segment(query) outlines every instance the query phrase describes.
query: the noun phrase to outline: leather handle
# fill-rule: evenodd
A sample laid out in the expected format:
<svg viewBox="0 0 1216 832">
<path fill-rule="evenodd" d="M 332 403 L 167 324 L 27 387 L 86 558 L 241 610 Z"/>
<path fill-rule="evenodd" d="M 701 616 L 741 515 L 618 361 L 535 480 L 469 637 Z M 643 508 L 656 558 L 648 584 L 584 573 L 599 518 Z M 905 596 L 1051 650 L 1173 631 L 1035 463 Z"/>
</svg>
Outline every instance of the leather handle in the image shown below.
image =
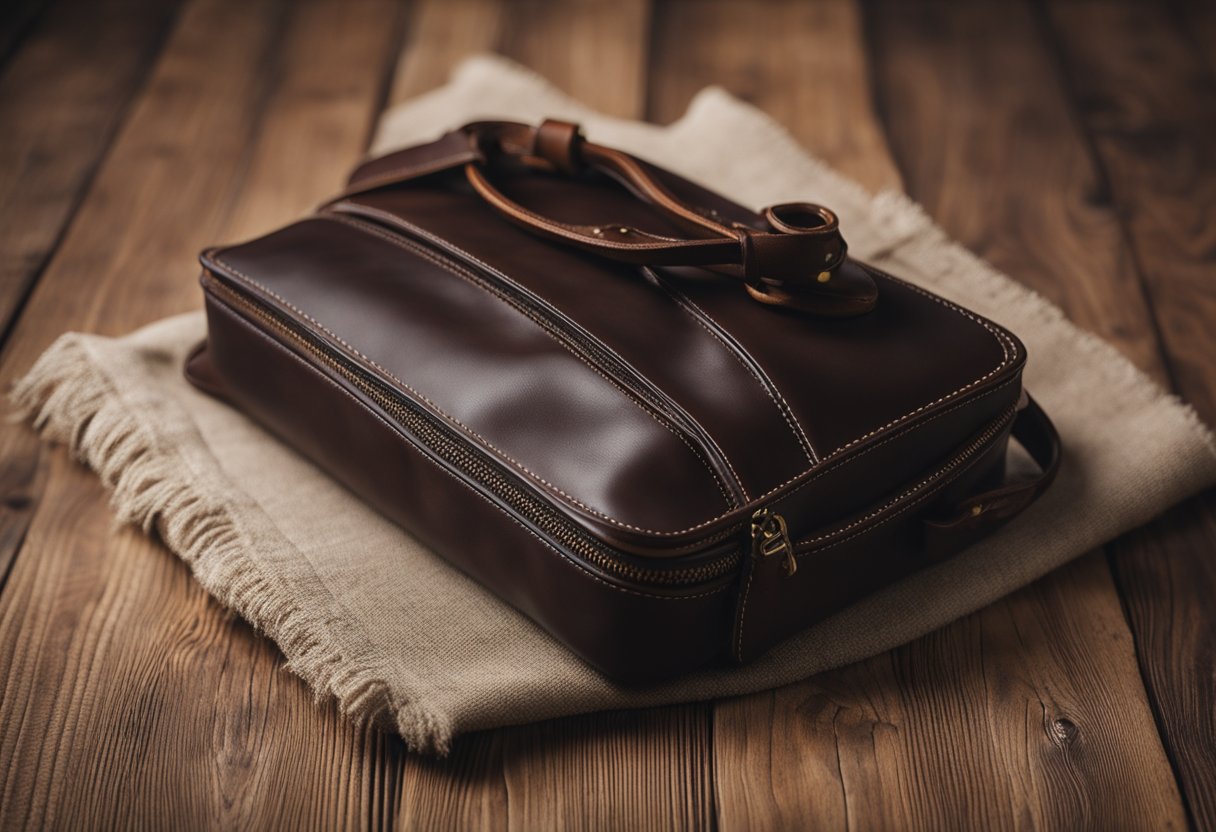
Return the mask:
<svg viewBox="0 0 1216 832">
<path fill-rule="evenodd" d="M 925 519 L 927 552 L 942 556 L 958 551 L 1021 513 L 1049 487 L 1057 475 L 1061 460 L 1061 443 L 1057 432 L 1049 417 L 1033 399 L 1025 394 L 1011 429 L 1012 438 L 1019 442 L 1039 468 L 1038 475 L 972 495 L 964 499 L 951 511 L 940 517 Z"/>
<path fill-rule="evenodd" d="M 750 296 L 763 303 L 833 316 L 859 315 L 873 308 L 878 294 L 873 280 L 863 269 L 847 263 L 847 249 L 835 213 L 813 203 L 788 203 L 764 209 L 761 227 L 718 222 L 711 214 L 677 198 L 635 158 L 624 152 L 585 140 L 576 124 L 548 119 L 536 127 L 510 122 L 474 122 L 430 144 L 410 148 L 363 165 L 339 200 L 460 165 L 470 185 L 498 214 L 535 234 L 617 261 L 646 266 L 701 266 L 743 281 Z M 612 178 L 691 236 L 672 238 L 611 221 L 598 225 L 578 225 L 539 215 L 505 195 L 492 181 L 496 171 L 509 166 L 574 177 L 593 169 Z"/>
</svg>

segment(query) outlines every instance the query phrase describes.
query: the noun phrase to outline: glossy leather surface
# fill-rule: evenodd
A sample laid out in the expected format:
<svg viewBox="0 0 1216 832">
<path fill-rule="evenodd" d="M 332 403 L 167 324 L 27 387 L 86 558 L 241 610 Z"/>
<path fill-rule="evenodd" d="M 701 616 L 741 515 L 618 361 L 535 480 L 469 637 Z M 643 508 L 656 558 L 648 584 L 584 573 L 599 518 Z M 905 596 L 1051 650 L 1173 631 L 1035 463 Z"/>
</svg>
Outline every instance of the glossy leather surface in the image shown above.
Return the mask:
<svg viewBox="0 0 1216 832">
<path fill-rule="evenodd" d="M 613 676 L 650 678 L 682 672 L 719 657 L 745 660 L 866 592 L 942 555 L 926 546 L 926 518 L 937 517 L 937 538 L 958 544 L 989 529 L 985 511 L 1006 520 L 1039 492 L 1001 484 L 1005 447 L 1019 400 L 1025 352 L 1014 336 L 976 315 L 844 256 L 842 242 L 828 280 L 877 287 L 876 301 L 866 314 L 818 315 L 747 295 L 733 266 L 640 265 L 603 254 L 612 239 L 581 240 L 598 229 L 624 228 L 632 259 L 652 239 L 670 258 L 719 256 L 723 248 L 705 231 L 707 247 L 680 248 L 688 230 L 669 209 L 639 199 L 602 172 L 584 168 L 568 129 L 557 124 L 535 140 L 554 170 L 495 171 L 493 187 L 507 204 L 550 225 L 579 229 L 575 240 L 558 241 L 488 203 L 465 174 L 483 151 L 450 134 L 437 143 L 370 162 L 355 175 L 352 189 L 317 215 L 254 241 L 207 252 L 203 264 L 221 285 L 306 332 L 308 337 L 451 429 L 476 457 L 485 458 L 629 563 L 695 564 L 724 549 L 740 553 L 736 572 L 674 587 L 648 585 L 589 566 L 545 525 L 511 510 L 488 489 L 444 465 L 386 410 L 318 360 L 209 291 L 209 344 L 190 363 L 191 380 L 252 413 L 375 505 Z M 668 201 L 738 232 L 745 250 L 752 232 L 768 240 L 782 217 L 757 215 L 657 167 L 632 159 L 642 182 Z M 799 553 L 798 573 L 783 582 L 779 563 L 753 557 L 748 522 L 757 509 L 781 513 Z M 1050 431 L 1034 443 L 1045 461 L 1056 440 Z M 849 530 L 844 539 L 818 550 L 835 528 Z M 986 495 L 974 518 L 965 498 Z"/>
</svg>

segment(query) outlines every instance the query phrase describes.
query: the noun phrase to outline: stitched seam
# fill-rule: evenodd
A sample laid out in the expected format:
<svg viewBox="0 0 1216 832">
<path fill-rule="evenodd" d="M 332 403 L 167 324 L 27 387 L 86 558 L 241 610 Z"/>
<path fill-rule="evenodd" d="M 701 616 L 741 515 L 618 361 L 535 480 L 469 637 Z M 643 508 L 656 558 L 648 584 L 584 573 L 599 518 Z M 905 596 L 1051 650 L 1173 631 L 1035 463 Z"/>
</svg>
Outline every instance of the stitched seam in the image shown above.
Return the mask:
<svg viewBox="0 0 1216 832">
<path fill-rule="evenodd" d="M 959 389 L 938 399 L 928 403 L 905 415 L 881 427 L 875 429 L 866 434 L 851 441 L 839 447 L 826 457 L 819 461 L 822 462 L 829 460 L 836 456 L 840 453 L 869 438 L 908 419 L 925 410 L 959 394 L 967 389 L 973 387 L 996 374 L 1008 364 L 1012 357 L 1009 349 L 1013 349 L 1013 342 L 1002 332 L 969 311 L 945 299 L 931 293 L 917 286 L 861 263 L 857 263 L 860 267 L 869 272 L 874 276 L 883 278 L 901 285 L 960 314 L 978 324 L 990 333 L 1001 347 L 1002 351 L 1002 362 L 991 371 L 978 379 Z M 671 535 L 675 535 L 694 530 L 705 526 L 715 521 L 724 515 L 719 516 L 707 521 L 679 532 L 655 532 L 651 530 L 642 529 L 626 524 L 619 523 L 613 519 L 597 513 L 594 510 L 580 504 L 580 506 L 594 513 L 599 517 L 609 522 L 637 531 L 650 534 Z M 720 342 L 753 376 L 760 383 L 762 387 L 765 387 L 764 383 L 746 363 L 730 349 L 712 329 L 707 326 L 688 310 L 684 310 L 689 316 Z M 808 469 L 803 471 L 781 484 L 761 495 L 758 499 L 762 499 L 797 479 L 807 473 Z M 741 489 L 743 489 L 743 485 L 725 453 L 718 447 L 715 441 L 714 445 L 730 469 Z M 694 307 L 709 320 L 715 320 L 706 313 L 690 299 L 684 298 L 688 303 Z M 478 258 L 469 255 L 470 259 L 486 269 L 493 271 L 493 269 Z M 1007 386 L 1014 380 L 1005 384 L 986 393 L 981 398 L 985 397 Z M 784 404 L 786 409 L 790 409 L 787 401 L 782 397 L 777 409 L 782 410 L 781 404 Z M 957 406 L 949 409 L 934 417 L 935 419 L 958 408 Z M 660 280 L 660 284 L 667 290 L 669 294 L 674 295 L 674 292 Z M 385 235 L 385 239 L 398 244 L 401 242 Z M 379 233 L 379 229 L 370 226 L 367 230 Z M 773 389 L 779 397 L 781 393 L 776 390 L 776 385 L 774 384 Z M 879 447 L 887 442 L 883 441 L 874 447 Z M 801 486 L 790 494 L 796 493 L 803 487 Z M 804 452 L 808 450 L 808 445 L 803 445 Z M 792 410 L 789 410 L 790 418 L 793 418 Z M 797 425 L 798 431 L 801 431 L 801 424 Z M 796 438 L 798 438 L 801 446 L 802 440 L 798 437 L 796 431 Z M 816 479 L 818 477 L 808 480 L 808 484 Z M 788 425 L 791 419 L 786 418 Z M 490 287 L 486 287 L 490 291 L 494 291 Z M 352 222 L 358 222 L 354 220 L 345 220 Z M 708 437 L 712 443 L 713 441 L 712 437 Z M 794 425 L 790 425 L 791 429 L 794 429 Z M 784 410 L 781 415 L 785 416 Z M 772 393 L 770 393 L 770 400 L 772 397 Z M 364 222 L 359 225 L 364 226 Z M 809 460 L 814 463 L 814 459 Z"/>
<path fill-rule="evenodd" d="M 430 259 L 432 255 L 423 248 L 419 248 L 386 234 L 380 229 L 375 226 L 356 218 L 343 214 L 336 213 L 325 216 L 325 218 L 354 225 L 362 230 L 375 234 L 385 240 L 401 246 L 414 253 L 422 254 Z M 510 296 L 490 285 L 474 274 L 470 273 L 466 277 L 480 288 L 495 295 L 548 331 L 550 325 L 539 315 L 535 316 L 528 310 L 518 305 Z M 725 464 L 744 497 L 745 502 L 750 502 L 751 498 L 741 479 L 727 455 L 710 433 L 701 426 L 705 438 Z M 645 378 L 643 375 L 610 346 L 589 333 L 588 337 L 594 339 L 598 347 L 621 364 L 628 367 L 640 377 Z M 460 255 L 486 271 L 498 275 L 499 271 L 479 258 L 460 248 Z M 358 203 L 351 203 L 359 205 L 360 209 L 381 217 L 387 222 L 397 221 L 393 215 L 375 208 Z M 423 229 L 417 229 L 424 237 L 433 238 L 431 234 Z M 618 387 L 623 393 L 632 399 L 636 397 L 625 389 Z M 464 267 L 458 265 L 447 264 L 451 270 Z M 733 505 L 733 499 L 727 494 L 727 505 Z M 583 361 L 599 372 L 587 359 Z M 612 380 L 600 373 L 604 377 L 616 386 Z M 550 334 L 554 339 L 559 340 L 555 334 Z M 716 473 L 711 470 L 711 474 L 717 477 Z M 511 280 L 504 275 L 502 279 Z M 666 412 L 667 408 L 658 408 Z M 526 291 L 521 286 L 520 291 Z"/>
<path fill-rule="evenodd" d="M 804 429 L 793 413 L 792 409 L 773 381 L 759 373 L 732 350 L 721 337 L 695 315 L 689 314 L 694 320 L 721 342 L 727 350 L 759 383 L 769 397 L 775 404 L 810 462 L 813 464 L 819 460 Z M 714 322 L 718 326 L 722 326 L 692 300 L 685 297 L 687 303 L 707 319 Z"/>
<path fill-rule="evenodd" d="M 796 558 L 821 553 L 880 527 L 918 506 L 953 482 L 955 478 L 949 477 L 940 481 L 903 507 L 873 525 L 821 547 L 807 551 L 800 552 L 795 548 L 792 554 Z M 741 595 L 739 612 L 737 618 L 736 649 L 736 657 L 742 661 L 745 618 L 745 614 L 753 577 L 758 566 L 754 558 Z M 868 515 L 832 533 L 837 534 L 865 522 L 909 494 L 915 491 L 915 486 Z M 822 539 L 831 533 L 808 540 L 799 541 L 798 545 Z M 1011 381 L 989 392 L 994 392 L 1007 386 Z M 958 405 L 950 410 L 957 409 L 963 405 Z M 873 447 L 880 447 L 884 442 Z"/>
<path fill-rule="evenodd" d="M 674 427 L 666 425 L 651 413 L 651 409 L 654 405 L 647 403 L 593 365 L 591 361 L 578 353 L 552 330 L 552 325 L 542 317 L 523 307 L 507 293 L 485 281 L 459 264 L 453 264 L 422 247 L 416 247 L 389 234 L 376 226 L 361 220 L 342 214 L 326 215 L 325 219 L 329 219 L 357 227 L 361 230 L 378 237 L 385 242 L 392 243 L 405 251 L 415 254 L 469 282 L 499 299 L 541 328 L 551 338 L 593 371 L 623 394 L 658 422 L 685 445 L 709 471 L 719 489 L 726 498 L 726 504 L 733 506 L 734 502 L 733 496 L 727 491 L 714 470 L 682 434 L 676 432 Z M 712 435 L 702 428 L 709 443 L 726 464 L 727 469 L 742 492 L 746 502 L 751 500 L 738 473 Z M 615 360 L 637 372 L 620 354 L 597 339 L 597 344 Z M 460 252 L 474 263 L 491 272 L 497 271 L 471 254 Z M 378 214 L 384 214 L 381 210 L 370 208 Z M 662 406 L 657 409 L 667 412 Z M 638 377 L 643 374 L 638 372 Z"/>
<path fill-rule="evenodd" d="M 934 484 L 931 478 L 926 478 L 862 517 L 855 520 L 844 526 L 816 536 L 798 541 L 797 546 L 808 547 L 818 541 L 828 539 L 865 523 L 905 498 L 928 486 L 934 490 L 954 479 L 949 474 L 961 475 L 967 468 L 968 459 L 961 459 L 955 465 L 945 469 L 939 469 L 935 474 L 941 475 L 943 479 Z M 795 557 L 830 548 L 826 546 L 819 549 L 804 548 L 800 553 L 795 547 Z M 1002 423 L 1008 423 L 1016 411 L 1011 409 L 1002 415 Z M 983 454 L 977 454 L 976 459 Z"/>
<path fill-rule="evenodd" d="M 451 263 L 422 247 L 408 244 L 373 225 L 354 218 L 330 214 L 327 219 L 352 226 L 419 257 L 492 295 L 534 323 L 552 340 L 620 392 L 653 420 L 685 445 L 689 450 L 708 471 L 729 507 L 735 505 L 734 499 L 716 472 L 699 451 L 675 427 L 664 422 L 652 411 L 651 407 L 597 367 L 561 339 L 541 317 L 517 304 L 507 295 L 460 265 Z M 574 497 L 565 494 L 551 484 L 544 483 L 574 502 Z M 510 460 L 527 473 L 540 479 L 521 464 Z M 727 459 L 728 466 L 737 483 L 739 479 Z M 390 379 L 405 384 L 389 374 Z M 488 445 L 488 440 L 478 437 Z M 511 459 L 500 451 L 504 458 Z M 383 372 L 388 372 L 378 367 Z"/>
<path fill-rule="evenodd" d="M 707 238 L 692 240 L 673 238 L 667 238 L 639 231 L 637 233 L 671 242 L 646 243 L 642 242 L 620 242 L 607 239 L 595 239 L 595 245 L 625 251 L 641 249 L 646 250 L 670 248 L 674 245 L 683 248 L 694 248 L 703 243 L 717 243 L 725 246 L 736 241 L 722 236 L 715 240 Z M 537 225 L 563 229 L 575 235 L 580 239 L 587 239 L 581 227 L 542 216 L 516 203 L 509 203 L 502 199 L 487 197 L 487 201 L 510 216 L 529 218 L 536 221 Z M 615 227 L 609 223 L 604 227 Z"/>
<path fill-rule="evenodd" d="M 987 373 L 954 391 L 920 407 L 835 449 L 826 457 L 819 460 L 819 464 L 832 460 L 850 448 L 876 435 L 912 418 L 928 409 L 957 396 L 999 373 L 1012 360 L 1011 349 L 1016 353 L 1013 342 L 1006 334 L 964 308 L 919 287 L 862 263 L 858 262 L 859 266 L 874 276 L 905 287 L 957 313 L 979 325 L 993 336 L 1002 350 L 1002 361 Z M 697 530 L 713 523 L 725 516 L 727 512 L 680 531 L 666 532 L 640 528 L 617 520 L 594 510 L 563 494 L 582 508 L 608 523 L 623 528 L 655 536 L 676 536 Z M 811 470 L 807 469 L 755 498 L 761 500 L 793 482 Z M 985 397 L 1017 380 L 1013 379 L 981 396 Z M 936 419 L 957 408 L 952 408 L 932 417 Z M 817 476 L 810 479 L 791 494 L 818 478 Z"/>
<path fill-rule="evenodd" d="M 857 531 L 852 534 L 823 546 L 803 553 L 795 553 L 795 558 L 804 555 L 815 555 L 828 550 L 880 527 L 905 514 L 912 509 L 920 505 L 953 482 L 953 478 L 941 482 L 887 517 L 867 528 Z"/>
<path fill-rule="evenodd" d="M 1008 349 L 1014 343 L 1009 338 L 986 322 L 961 307 L 911 284 L 863 264 L 859 264 L 873 275 L 907 287 L 977 323 L 990 333 L 1002 348 L 1003 361 L 986 374 L 950 393 L 924 405 L 876 429 L 841 446 L 819 461 L 819 466 L 831 461 L 850 448 L 877 434 L 909 420 L 929 408 L 962 394 L 1000 372 L 1012 360 Z M 592 515 L 614 526 L 657 537 L 669 537 L 682 535 L 708 526 L 724 517 L 729 511 L 684 529 L 676 531 L 659 531 L 642 528 L 619 521 L 589 507 L 554 486 L 504 455 L 484 439 L 446 414 L 433 403 L 411 388 L 388 374 L 391 378 L 435 409 L 439 413 L 501 455 L 521 470 Z M 761 500 L 785 487 L 808 473 L 812 469 L 806 469 L 754 499 Z M 1014 378 L 979 397 L 984 398 L 1018 380 Z M 233 269 L 236 274 L 255 286 L 255 282 Z M 349 349 L 353 349 L 339 338 L 321 328 Z M 952 408 L 932 417 L 931 421 L 957 408 Z M 304 313 L 295 310 L 317 326 L 321 326 Z M 797 489 L 792 494 L 819 477 L 813 477 Z M 217 255 L 213 255 L 214 259 L 229 268 Z M 387 371 L 365 358 L 371 364 L 387 374 Z"/>
<path fill-rule="evenodd" d="M 672 601 L 698 599 L 720 593 L 729 588 L 729 583 L 710 591 L 693 595 L 670 596 L 645 593 L 616 585 L 605 580 L 574 560 L 514 517 L 502 507 L 479 492 L 425 453 L 420 452 L 419 456 L 506 517 L 558 556 L 561 561 L 591 579 L 613 590 L 653 600 Z M 249 322 L 234 309 L 223 301 L 216 299 L 231 313 L 235 321 L 319 377 L 395 433 L 400 433 L 399 427 L 376 411 L 331 377 L 305 360 L 300 356 Z"/>
<path fill-rule="evenodd" d="M 453 417 L 427 397 L 351 345 L 308 314 L 272 290 L 259 283 L 217 255 L 213 255 L 213 259 L 236 277 L 257 290 L 264 292 L 313 325 L 326 335 L 425 403 L 446 420 L 483 444 L 501 458 L 532 478 L 581 508 L 598 517 L 608 520 L 607 516 L 591 508 L 525 467 L 468 426 Z M 683 443 L 709 471 L 714 482 L 728 503 L 733 506 L 733 501 L 716 474 L 703 457 L 685 439 L 665 425 L 646 409 L 639 406 L 641 410 Z M 582 362 L 623 393 L 612 381 L 586 362 Z M 626 394 L 629 399 L 637 405 L 636 400 Z"/>
<path fill-rule="evenodd" d="M 992 395 L 1021 380 L 1015 377 L 972 400 L 959 403 L 937 414 L 922 424 L 922 427 L 961 408 L 979 401 Z M 848 461 L 853 462 L 893 441 L 901 438 L 906 435 L 908 431 L 903 431 L 880 441 L 858 453 Z M 800 491 L 826 474 L 836 469 L 838 465 L 818 473 L 788 493 L 783 499 L 787 499 Z"/>
<path fill-rule="evenodd" d="M 365 179 L 354 185 L 336 199 L 341 199 L 391 184 L 407 181 L 440 171 L 446 168 L 453 168 L 457 162 L 463 163 L 468 154 L 461 151 L 405 171 L 397 169 Z"/>
<path fill-rule="evenodd" d="M 758 565 L 753 559 L 749 569 L 746 584 L 742 593 L 738 618 L 735 655 L 739 661 L 743 661 L 743 648 L 745 617 L 745 612 L 750 595 L 750 591 L 754 575 Z"/>
<path fill-rule="evenodd" d="M 794 416 L 787 402 L 770 378 L 768 382 L 734 350 L 717 332 L 689 309 L 686 304 L 706 319 L 714 322 L 717 327 L 722 326 L 692 300 L 683 294 L 678 294 L 652 271 L 650 272 L 683 312 L 722 345 L 725 350 L 746 370 L 761 387 L 775 405 L 811 464 L 816 462 L 817 458 L 803 429 Z"/>
</svg>

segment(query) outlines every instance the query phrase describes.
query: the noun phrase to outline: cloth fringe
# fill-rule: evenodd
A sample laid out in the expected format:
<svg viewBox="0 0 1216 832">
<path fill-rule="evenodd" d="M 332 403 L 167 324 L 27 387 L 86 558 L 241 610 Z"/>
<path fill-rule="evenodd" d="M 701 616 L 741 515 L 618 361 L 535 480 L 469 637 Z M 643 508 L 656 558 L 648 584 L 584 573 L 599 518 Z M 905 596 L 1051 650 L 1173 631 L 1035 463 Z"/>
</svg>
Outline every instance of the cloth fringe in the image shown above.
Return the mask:
<svg viewBox="0 0 1216 832">
<path fill-rule="evenodd" d="M 392 685 L 328 636 L 342 622 L 324 622 L 322 627 L 249 556 L 253 544 L 239 526 L 231 505 L 213 497 L 174 447 L 141 422 L 89 350 L 92 336 L 71 333 L 59 337 L 9 393 L 15 420 L 29 422 L 44 439 L 66 445 L 72 456 L 95 472 L 111 494 L 111 502 L 119 523 L 129 523 L 161 538 L 188 566 L 206 591 L 276 643 L 286 658 L 286 669 L 304 679 L 319 704 L 332 697 L 342 714 L 355 721 L 395 728 L 412 750 L 446 756 L 454 733 L 448 719 L 421 707 L 417 701 L 395 699 Z"/>
</svg>

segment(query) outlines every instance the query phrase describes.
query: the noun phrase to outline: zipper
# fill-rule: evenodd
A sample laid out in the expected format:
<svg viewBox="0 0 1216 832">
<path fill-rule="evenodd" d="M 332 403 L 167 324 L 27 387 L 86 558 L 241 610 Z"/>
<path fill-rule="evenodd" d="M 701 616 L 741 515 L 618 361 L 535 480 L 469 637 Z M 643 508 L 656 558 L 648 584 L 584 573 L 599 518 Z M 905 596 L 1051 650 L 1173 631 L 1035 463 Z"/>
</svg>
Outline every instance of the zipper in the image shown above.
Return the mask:
<svg viewBox="0 0 1216 832">
<path fill-rule="evenodd" d="M 792 575 L 797 571 L 797 564 L 786 521 L 782 515 L 774 512 L 769 508 L 760 508 L 753 513 L 751 524 L 753 556 L 765 558 L 782 555 L 787 577 Z"/>
<path fill-rule="evenodd" d="M 791 538 L 785 518 L 770 507 L 761 507 L 754 512 L 751 519 L 751 550 L 753 558 L 781 557 L 787 577 L 795 574 L 798 568 L 797 557 L 830 545 L 860 526 L 875 525 L 910 502 L 920 499 L 946 485 L 962 472 L 967 462 L 989 446 L 992 442 L 1016 416 L 1017 406 L 1012 406 L 991 423 L 963 449 L 929 475 L 873 511 L 859 518 L 844 522 L 827 531 L 794 543 Z"/>
<path fill-rule="evenodd" d="M 736 546 L 699 564 L 687 567 L 661 568 L 639 566 L 583 529 L 538 495 L 413 400 L 383 382 L 289 316 L 247 296 L 209 272 L 204 272 L 204 287 L 236 312 L 257 320 L 291 346 L 308 355 L 370 399 L 425 450 L 506 506 L 514 515 L 601 572 L 629 582 L 662 587 L 679 587 L 715 581 L 737 571 L 745 549 Z M 755 509 L 750 522 L 750 551 L 753 558 L 782 557 L 787 577 L 797 572 L 797 557 L 826 545 L 860 525 L 881 520 L 936 485 L 946 485 L 968 461 L 991 442 L 1017 414 L 1013 406 L 963 449 L 931 474 L 863 518 L 840 524 L 827 532 L 793 543 L 785 517 L 768 506 Z"/>
<path fill-rule="evenodd" d="M 651 413 L 693 443 L 704 456 L 717 480 L 728 493 L 729 508 L 736 508 L 750 500 L 723 451 L 703 427 L 682 407 L 588 331 L 540 297 L 450 242 L 392 213 L 358 203 L 342 202 L 332 206 L 322 216 L 360 229 L 366 233 L 385 235 L 411 252 L 434 261 L 479 285 L 515 308 L 621 387 Z"/>
<path fill-rule="evenodd" d="M 257 320 L 281 339 L 345 380 L 387 414 L 429 453 L 496 498 L 520 519 L 603 573 L 638 584 L 676 587 L 713 581 L 736 571 L 742 559 L 738 546 L 695 566 L 674 568 L 649 568 L 633 563 L 577 525 L 479 451 L 425 409 L 377 379 L 294 320 L 250 298 L 208 272 L 204 272 L 204 285 L 213 295 L 238 313 Z"/>
</svg>

